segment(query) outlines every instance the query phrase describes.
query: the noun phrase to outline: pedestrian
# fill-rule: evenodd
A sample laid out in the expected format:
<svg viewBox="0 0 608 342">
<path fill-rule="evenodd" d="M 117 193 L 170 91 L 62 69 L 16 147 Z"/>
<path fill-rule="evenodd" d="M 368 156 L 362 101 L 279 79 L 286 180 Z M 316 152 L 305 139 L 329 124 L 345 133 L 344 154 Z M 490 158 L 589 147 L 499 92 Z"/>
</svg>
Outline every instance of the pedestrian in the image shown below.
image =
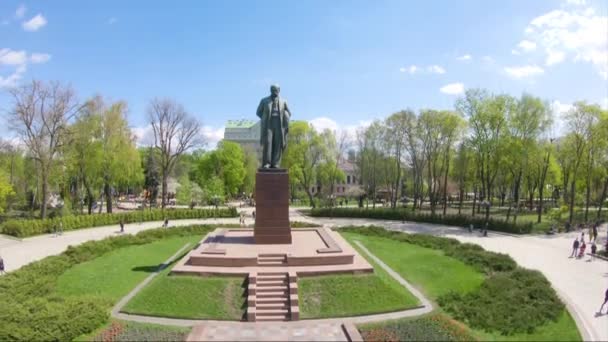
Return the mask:
<svg viewBox="0 0 608 342">
<path fill-rule="evenodd" d="M 124 233 L 124 223 L 122 219 L 120 221 L 120 233 Z"/>
<path fill-rule="evenodd" d="M 242 210 L 240 213 L 240 225 L 241 227 L 245 226 L 245 214 Z"/>
<path fill-rule="evenodd" d="M 592 225 L 589 225 L 588 223 L 588 231 L 589 241 L 591 244 L 593 237 L 593 229 Z"/>
<path fill-rule="evenodd" d="M 580 259 L 584 257 L 586 248 L 586 245 L 583 239 L 581 242 L 581 244 L 579 250 L 578 258 Z"/>
<path fill-rule="evenodd" d="M 252 216 L 255 221 L 256 215 L 256 213 L 254 209 L 252 212 Z"/>
<path fill-rule="evenodd" d="M 592 235 L 593 233 L 593 241 L 595 242 L 597 238 L 598 234 L 598 223 L 595 223 L 593 226 Z"/>
<path fill-rule="evenodd" d="M 5 267 L 3 258 L 0 255 L 0 274 L 4 274 L 5 272 Z"/>
<path fill-rule="evenodd" d="M 585 235 L 584 230 L 581 234 L 581 243 L 584 243 L 584 237 Z"/>
<path fill-rule="evenodd" d="M 572 252 L 570 256 L 570 258 L 578 256 L 577 255 L 579 246 L 579 242 L 578 238 L 575 238 L 575 241 L 573 243 L 573 248 Z"/>
<path fill-rule="evenodd" d="M 603 303 L 599 311 L 600 316 L 602 311 L 602 310 L 605 304 L 608 303 L 608 288 L 605 293 L 605 298 Z"/>
<path fill-rule="evenodd" d="M 592 261 L 596 258 L 595 257 L 597 251 L 597 247 L 594 241 L 591 246 L 591 257 L 590 261 Z"/>
<path fill-rule="evenodd" d="M 61 220 L 59 223 L 59 235 L 62 235 L 63 233 L 63 224 Z"/>
<path fill-rule="evenodd" d="M 169 222 L 167 217 L 165 217 L 164 222 L 164 228 L 168 228 L 168 224 Z"/>
</svg>

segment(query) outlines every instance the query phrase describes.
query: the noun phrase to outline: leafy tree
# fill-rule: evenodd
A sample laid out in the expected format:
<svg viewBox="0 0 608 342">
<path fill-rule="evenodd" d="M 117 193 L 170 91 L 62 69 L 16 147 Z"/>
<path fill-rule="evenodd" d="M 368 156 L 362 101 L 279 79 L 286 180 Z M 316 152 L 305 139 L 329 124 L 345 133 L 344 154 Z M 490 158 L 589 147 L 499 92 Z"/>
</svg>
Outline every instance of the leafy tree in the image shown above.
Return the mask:
<svg viewBox="0 0 608 342">
<path fill-rule="evenodd" d="M 221 180 L 224 186 L 224 191 L 221 193 L 233 196 L 237 194 L 239 189 L 242 187 L 245 176 L 244 156 L 241 147 L 238 143 L 223 140 L 218 145 L 216 150 L 204 154 L 198 165 L 199 178 L 199 183 L 204 190 L 205 183 L 215 177 Z"/>
<path fill-rule="evenodd" d="M 4 212 L 6 208 L 6 200 L 8 196 L 14 195 L 14 191 L 12 186 L 10 183 L 9 177 L 5 174 L 5 172 L 0 170 L 0 213 Z"/>
</svg>

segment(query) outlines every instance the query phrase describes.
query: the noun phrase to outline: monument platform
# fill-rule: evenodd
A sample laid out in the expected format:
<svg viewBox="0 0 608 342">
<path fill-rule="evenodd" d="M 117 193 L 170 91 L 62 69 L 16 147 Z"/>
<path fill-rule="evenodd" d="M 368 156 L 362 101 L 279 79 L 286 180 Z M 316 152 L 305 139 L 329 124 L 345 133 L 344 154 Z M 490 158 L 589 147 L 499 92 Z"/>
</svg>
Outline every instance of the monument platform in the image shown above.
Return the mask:
<svg viewBox="0 0 608 342">
<path fill-rule="evenodd" d="M 288 244 L 292 243 L 292 238 L 289 217 L 289 176 L 286 169 L 259 169 L 256 173 L 255 193 L 256 205 L 256 213 L 254 231 L 254 239 L 256 244 Z"/>
<path fill-rule="evenodd" d="M 200 244 L 177 263 L 172 269 L 171 274 L 182 274 L 206 276 L 211 275 L 221 275 L 246 276 L 254 272 L 274 272 L 295 273 L 300 276 L 340 273 L 362 273 L 373 272 L 373 267 L 337 233 L 327 228 L 307 228 L 295 229 L 291 231 L 292 243 L 284 244 L 257 244 L 254 231 L 250 229 L 229 229 L 219 228 L 204 237 Z"/>
</svg>

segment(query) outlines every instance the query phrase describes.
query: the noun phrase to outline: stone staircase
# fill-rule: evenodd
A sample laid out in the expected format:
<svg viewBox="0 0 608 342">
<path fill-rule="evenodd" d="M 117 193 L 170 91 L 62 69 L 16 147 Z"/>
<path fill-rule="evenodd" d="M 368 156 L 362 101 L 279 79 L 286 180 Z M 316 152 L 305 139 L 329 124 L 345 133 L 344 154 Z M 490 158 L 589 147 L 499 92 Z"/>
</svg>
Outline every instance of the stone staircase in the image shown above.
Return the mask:
<svg viewBox="0 0 608 342">
<path fill-rule="evenodd" d="M 297 278 L 295 272 L 252 272 L 249 274 L 247 320 L 250 321 L 291 321 L 299 319 L 299 311 L 297 289 Z"/>
<path fill-rule="evenodd" d="M 257 265 L 266 267 L 269 266 L 286 266 L 287 264 L 287 259 L 286 254 L 259 254 L 257 260 Z"/>
</svg>

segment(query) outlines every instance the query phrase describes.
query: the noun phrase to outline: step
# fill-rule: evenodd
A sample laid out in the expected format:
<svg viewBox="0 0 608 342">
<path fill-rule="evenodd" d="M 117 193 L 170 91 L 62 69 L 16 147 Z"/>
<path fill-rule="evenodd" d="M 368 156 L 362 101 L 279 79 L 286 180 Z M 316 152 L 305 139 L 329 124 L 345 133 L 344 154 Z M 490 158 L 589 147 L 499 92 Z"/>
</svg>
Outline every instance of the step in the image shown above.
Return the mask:
<svg viewBox="0 0 608 342">
<path fill-rule="evenodd" d="M 256 303 L 260 301 L 258 300 L 261 298 L 288 298 L 287 291 L 274 291 L 272 292 L 260 292 L 256 294 L 257 300 L 256 298 Z"/>
<path fill-rule="evenodd" d="M 258 280 L 257 282 L 257 286 L 258 288 L 264 286 L 287 286 L 287 284 L 288 284 L 286 280 Z"/>
<path fill-rule="evenodd" d="M 286 255 L 287 254 L 273 253 L 266 253 L 262 254 L 258 254 L 258 257 L 283 257 L 283 259 Z"/>
<path fill-rule="evenodd" d="M 258 287 L 256 289 L 256 294 L 258 294 L 262 292 L 286 292 L 288 291 L 288 287 L 286 286 L 271 286 L 259 287 L 259 284 Z"/>
<path fill-rule="evenodd" d="M 267 310 L 287 310 L 290 308 L 289 307 L 286 302 L 280 303 L 261 303 L 257 302 L 255 306 L 258 312 L 262 310 L 266 311 Z"/>
<path fill-rule="evenodd" d="M 273 276 L 281 276 L 286 277 L 287 275 L 287 273 L 283 271 L 284 272 L 277 271 L 273 272 L 271 271 L 268 271 L 264 272 L 259 272 L 257 273 L 258 277 L 258 280 L 260 277 Z"/>
<path fill-rule="evenodd" d="M 258 265 L 261 266 L 279 266 L 287 264 L 283 261 L 264 261 L 258 260 Z"/>
<path fill-rule="evenodd" d="M 283 257 L 257 257 L 258 261 L 283 261 L 287 258 Z"/>
<path fill-rule="evenodd" d="M 275 316 L 260 316 L 262 317 L 256 316 L 256 321 L 289 321 L 289 319 L 287 315 L 277 315 Z"/>
<path fill-rule="evenodd" d="M 256 309 L 256 318 L 258 318 L 262 316 L 286 316 L 290 313 L 288 309 L 278 309 L 260 310 L 257 306 Z"/>
<path fill-rule="evenodd" d="M 280 275 L 275 275 L 277 276 L 259 276 L 256 278 L 256 282 L 263 281 L 286 281 L 288 277 Z"/>
<path fill-rule="evenodd" d="M 255 301 L 255 305 L 264 304 L 280 304 L 287 305 L 290 303 L 287 297 L 275 297 L 261 298 L 257 297 Z"/>
</svg>

